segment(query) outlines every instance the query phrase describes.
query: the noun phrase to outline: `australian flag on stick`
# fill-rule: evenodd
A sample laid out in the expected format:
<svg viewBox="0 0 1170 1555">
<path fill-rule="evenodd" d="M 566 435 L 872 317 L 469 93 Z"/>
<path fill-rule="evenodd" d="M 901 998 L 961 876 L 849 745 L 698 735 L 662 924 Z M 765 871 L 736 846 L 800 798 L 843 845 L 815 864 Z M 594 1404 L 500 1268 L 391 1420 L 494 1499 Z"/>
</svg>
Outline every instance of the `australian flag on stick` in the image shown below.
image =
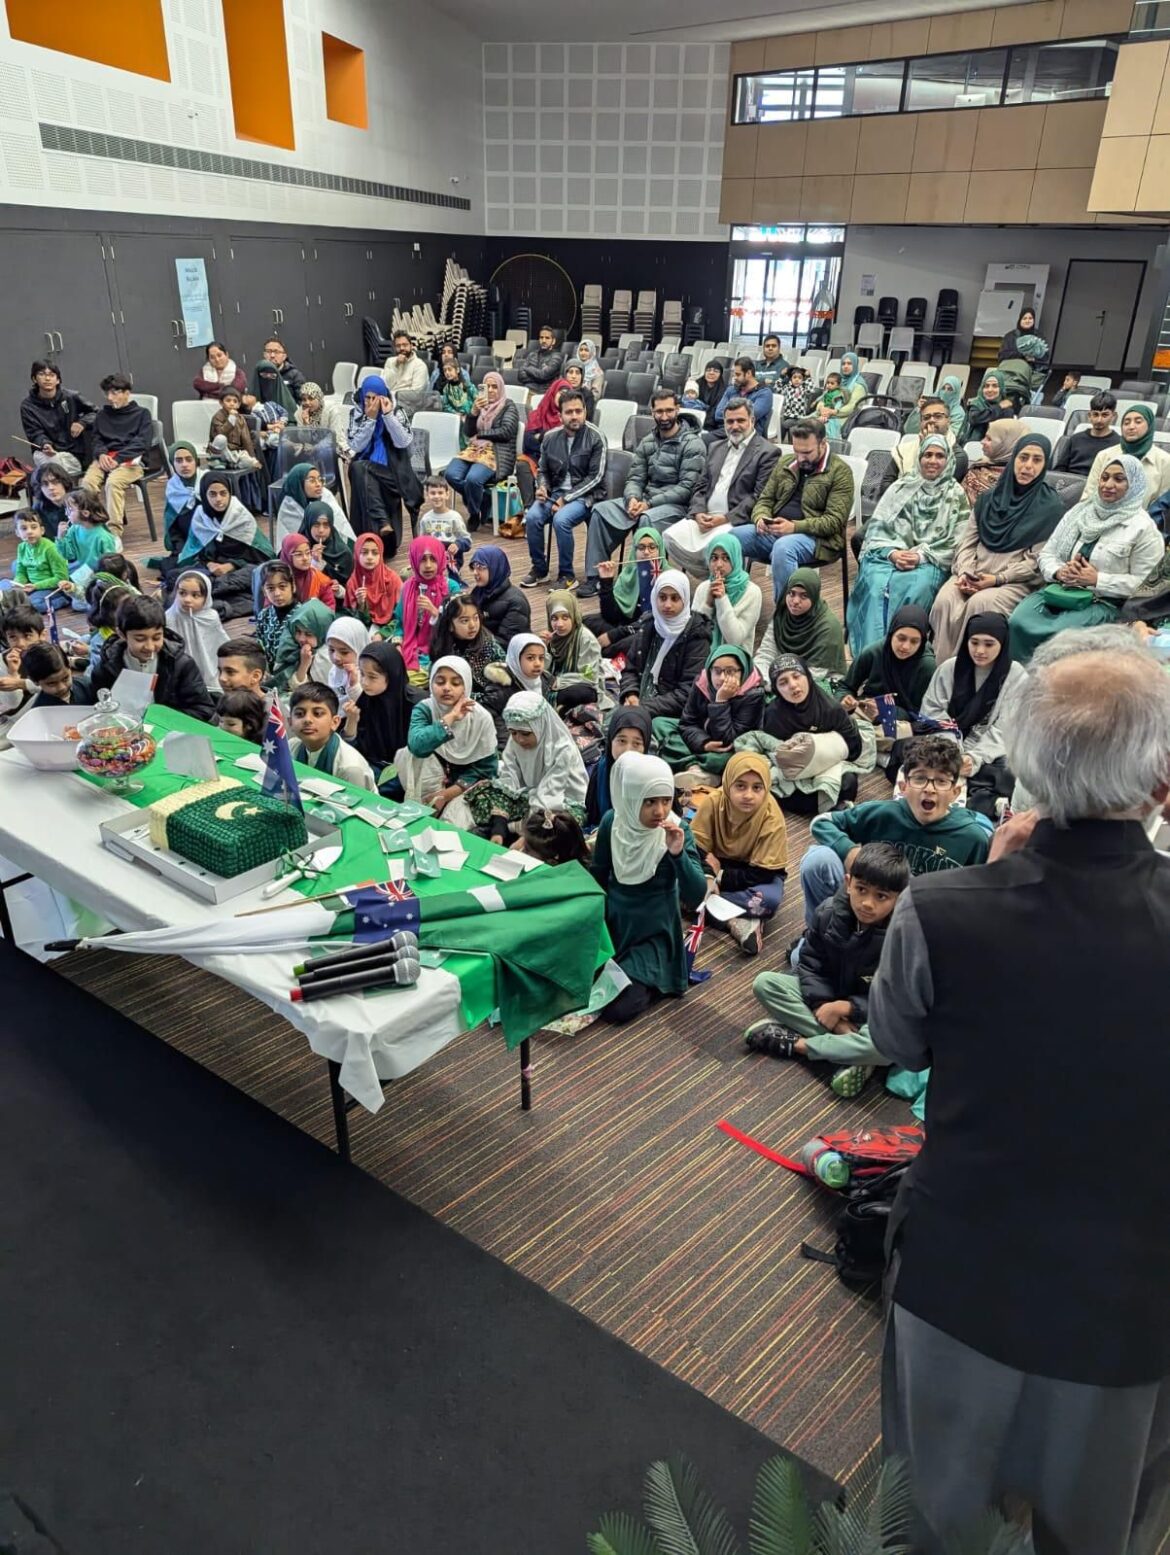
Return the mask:
<svg viewBox="0 0 1170 1555">
<path fill-rule="evenodd" d="M 694 964 L 705 926 L 705 906 L 700 906 L 696 913 L 694 923 L 685 933 L 684 942 L 686 952 L 689 984 L 702 984 L 711 977 L 711 971 L 696 971 Z"/>
<path fill-rule="evenodd" d="M 303 812 L 304 807 L 296 777 L 284 718 L 275 694 L 269 705 L 268 717 L 261 744 L 261 750 L 265 768 L 261 785 L 263 792 L 271 796 L 282 793 L 286 801 Z"/>
</svg>

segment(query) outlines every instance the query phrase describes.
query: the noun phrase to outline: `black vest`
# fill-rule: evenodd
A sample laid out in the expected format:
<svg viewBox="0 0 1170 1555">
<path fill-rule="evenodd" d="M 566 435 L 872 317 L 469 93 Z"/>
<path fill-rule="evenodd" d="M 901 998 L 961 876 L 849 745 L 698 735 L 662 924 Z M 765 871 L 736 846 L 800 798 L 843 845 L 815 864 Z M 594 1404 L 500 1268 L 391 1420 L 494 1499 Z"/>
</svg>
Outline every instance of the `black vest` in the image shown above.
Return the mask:
<svg viewBox="0 0 1170 1555">
<path fill-rule="evenodd" d="M 1062 831 L 1042 821 L 1027 849 L 992 866 L 917 878 L 910 889 L 929 952 L 934 999 L 928 1019 L 933 1061 L 926 1113 L 927 1141 L 908 1186 L 895 1300 L 909 1311 L 991 1358 L 1022 1371 L 1087 1384 L 1125 1387 L 1170 1377 L 1170 1205 L 1165 1182 L 1170 1084 L 1170 861 L 1154 851 L 1137 823 L 1089 821 Z"/>
</svg>

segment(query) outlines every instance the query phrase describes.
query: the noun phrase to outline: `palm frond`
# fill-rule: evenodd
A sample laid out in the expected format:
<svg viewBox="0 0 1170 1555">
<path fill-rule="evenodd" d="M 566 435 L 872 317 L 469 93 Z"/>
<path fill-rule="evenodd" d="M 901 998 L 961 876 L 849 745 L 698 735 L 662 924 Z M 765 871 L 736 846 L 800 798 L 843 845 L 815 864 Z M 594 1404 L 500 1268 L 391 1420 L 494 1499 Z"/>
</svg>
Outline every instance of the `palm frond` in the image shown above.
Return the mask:
<svg viewBox="0 0 1170 1555">
<path fill-rule="evenodd" d="M 814 1555 L 812 1514 L 801 1472 L 793 1458 L 778 1455 L 764 1464 L 758 1475 L 751 1510 L 749 1539 L 751 1555 Z"/>
<path fill-rule="evenodd" d="M 726 1515 L 705 1490 L 693 1465 L 687 1459 L 679 1458 L 669 1462 L 657 1461 L 647 1469 L 644 1485 L 644 1509 L 646 1520 L 654 1532 L 663 1555 L 740 1555 L 737 1539 Z"/>
<path fill-rule="evenodd" d="M 662 1555 L 661 1549 L 650 1530 L 628 1513 L 607 1514 L 602 1518 L 599 1531 L 588 1536 L 587 1543 L 590 1555 Z"/>
<path fill-rule="evenodd" d="M 962 1532 L 948 1536 L 944 1541 L 945 1555 L 1025 1555 L 1033 1548 L 1028 1534 L 1016 1523 L 995 1510 L 988 1510 Z"/>
<path fill-rule="evenodd" d="M 857 1515 L 864 1519 L 867 1540 L 872 1541 L 865 1546 L 866 1550 L 872 1548 L 876 1555 L 907 1555 L 911 1548 L 910 1539 L 914 1514 L 914 1506 L 908 1467 L 903 1459 L 891 1458 L 883 1463 L 875 1478 L 868 1479 L 861 1488 L 856 1506 Z"/>
<path fill-rule="evenodd" d="M 872 1555 L 870 1548 L 865 1542 L 865 1525 L 851 1506 L 842 1507 L 827 1501 L 819 1505 L 814 1515 L 815 1547 L 818 1555 Z"/>
</svg>

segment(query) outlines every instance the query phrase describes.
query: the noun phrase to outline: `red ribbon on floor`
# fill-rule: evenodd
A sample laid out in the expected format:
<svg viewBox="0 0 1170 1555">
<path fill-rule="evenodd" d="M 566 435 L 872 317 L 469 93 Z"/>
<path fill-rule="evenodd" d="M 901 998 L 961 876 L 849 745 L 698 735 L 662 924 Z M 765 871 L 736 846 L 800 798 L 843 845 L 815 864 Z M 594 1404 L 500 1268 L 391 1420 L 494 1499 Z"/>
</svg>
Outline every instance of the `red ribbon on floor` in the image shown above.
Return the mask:
<svg viewBox="0 0 1170 1555">
<path fill-rule="evenodd" d="M 749 1135 L 741 1131 L 725 1120 L 720 1120 L 717 1125 L 718 1128 L 745 1146 L 769 1160 L 801 1175 L 807 1176 L 811 1175 L 800 1163 L 776 1151 Z"/>
</svg>

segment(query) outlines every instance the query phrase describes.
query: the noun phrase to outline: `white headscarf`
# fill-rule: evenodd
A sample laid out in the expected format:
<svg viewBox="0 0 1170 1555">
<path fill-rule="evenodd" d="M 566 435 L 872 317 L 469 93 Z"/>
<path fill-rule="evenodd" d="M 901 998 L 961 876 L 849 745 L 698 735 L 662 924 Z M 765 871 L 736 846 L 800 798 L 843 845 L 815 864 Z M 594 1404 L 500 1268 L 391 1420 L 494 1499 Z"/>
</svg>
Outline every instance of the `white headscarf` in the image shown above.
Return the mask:
<svg viewBox="0 0 1170 1555">
<path fill-rule="evenodd" d="M 577 352 L 573 361 L 582 368 L 584 386 L 589 387 L 592 381 L 599 376 L 601 371 L 598 356 L 596 343 L 591 339 L 585 336 L 579 344 Z M 581 357 L 581 347 L 588 347 L 590 352 L 589 357 Z"/>
<path fill-rule="evenodd" d="M 674 780 L 669 766 L 660 757 L 625 751 L 615 763 L 609 778 L 614 817 L 610 838 L 612 865 L 618 881 L 625 885 L 642 884 L 653 875 L 666 851 L 666 837 L 662 827 L 646 828 L 640 820 L 641 805 L 648 798 L 674 797 Z"/>
<path fill-rule="evenodd" d="M 1128 490 L 1120 501 L 1110 504 L 1102 501 L 1099 493 L 1100 479 L 1094 492 L 1086 492 L 1084 499 L 1071 510 L 1069 519 L 1076 522 L 1078 533 L 1078 543 L 1093 543 L 1106 532 L 1120 525 L 1143 509 L 1148 482 L 1146 472 L 1141 462 L 1132 455 L 1116 452 L 1102 467 L 1101 475 L 1114 463 L 1120 465 L 1128 482 Z"/>
<path fill-rule="evenodd" d="M 651 610 L 660 645 L 651 670 L 652 679 L 656 684 L 665 658 L 688 627 L 691 617 L 691 594 L 689 578 L 682 571 L 667 569 L 659 574 L 651 589 Z M 680 594 L 684 602 L 682 613 L 673 618 L 667 618 L 662 614 L 658 601 L 659 593 L 664 586 L 670 587 Z"/>
<path fill-rule="evenodd" d="M 438 752 L 443 760 L 458 766 L 469 765 L 485 758 L 497 749 L 497 734 L 493 719 L 484 707 L 476 703 L 470 712 L 450 727 L 451 738 L 440 746 Z M 444 655 L 431 664 L 429 672 L 429 684 L 432 688 L 438 669 L 445 668 L 453 671 L 462 679 L 465 696 L 470 696 L 473 685 L 472 672 L 466 659 L 455 655 Z M 437 723 L 448 712 L 435 698 L 432 691 L 428 704 Z"/>
<path fill-rule="evenodd" d="M 219 692 L 217 649 L 221 643 L 229 640 L 229 635 L 212 604 L 212 587 L 209 575 L 199 569 L 190 569 L 179 573 L 173 602 L 166 612 L 166 624 L 182 641 L 186 652 L 195 660 L 207 688 Z M 200 610 L 192 614 L 185 611 L 179 603 L 178 589 L 184 578 L 198 578 L 205 589 L 205 601 Z"/>
<path fill-rule="evenodd" d="M 506 651 L 506 663 L 513 676 L 529 691 L 542 691 L 542 676 L 533 677 L 524 673 L 520 666 L 520 655 L 528 646 L 535 645 L 545 648 L 543 640 L 534 633 L 519 633 L 509 641 Z"/>
<path fill-rule="evenodd" d="M 509 738 L 500 761 L 499 778 L 501 784 L 519 793 L 527 794 L 530 809 L 564 810 L 569 803 L 584 805 L 588 780 L 582 757 L 566 726 L 538 691 L 522 691 L 511 696 L 503 710 L 503 721 L 508 729 L 526 730 L 537 735 L 538 743 L 534 748 L 524 748 Z"/>
<path fill-rule="evenodd" d="M 325 645 L 332 639 L 336 639 L 359 655 L 370 642 L 370 633 L 367 627 L 355 618 L 343 617 L 333 621 L 326 632 Z M 356 694 L 351 689 L 348 671 L 330 662 L 329 684 L 344 702 Z"/>
</svg>

